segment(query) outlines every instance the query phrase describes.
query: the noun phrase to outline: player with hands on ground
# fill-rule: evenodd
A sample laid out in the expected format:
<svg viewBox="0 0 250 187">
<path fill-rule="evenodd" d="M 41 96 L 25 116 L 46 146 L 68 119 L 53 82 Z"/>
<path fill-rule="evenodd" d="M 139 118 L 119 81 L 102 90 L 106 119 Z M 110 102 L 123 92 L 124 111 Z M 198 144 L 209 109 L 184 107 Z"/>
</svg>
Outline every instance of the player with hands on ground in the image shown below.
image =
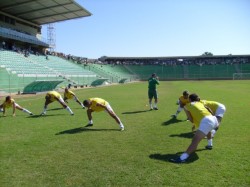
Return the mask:
<svg viewBox="0 0 250 187">
<path fill-rule="evenodd" d="M 94 112 L 98 112 L 105 111 L 117 122 L 120 127 L 121 132 L 122 131 L 124 130 L 124 126 L 120 119 L 119 118 L 115 113 L 112 108 L 108 102 L 101 98 L 90 98 L 88 99 L 83 101 L 83 105 L 87 108 L 87 115 L 89 120 L 89 124 L 88 122 L 87 127 L 92 126 L 93 126 L 92 113 Z"/>
</svg>

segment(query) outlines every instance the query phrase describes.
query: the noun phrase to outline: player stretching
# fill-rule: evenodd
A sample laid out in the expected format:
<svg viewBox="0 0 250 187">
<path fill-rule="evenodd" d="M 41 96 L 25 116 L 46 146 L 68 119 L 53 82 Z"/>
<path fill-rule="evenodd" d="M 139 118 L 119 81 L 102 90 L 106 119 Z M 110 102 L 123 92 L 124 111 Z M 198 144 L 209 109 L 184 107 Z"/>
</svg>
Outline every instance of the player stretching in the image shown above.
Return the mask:
<svg viewBox="0 0 250 187">
<path fill-rule="evenodd" d="M 81 105 L 84 110 L 85 107 L 84 106 L 79 100 L 74 93 L 67 88 L 65 88 L 64 97 L 64 101 L 67 102 L 66 100 L 70 99 L 74 99 L 77 103 Z"/>
<path fill-rule="evenodd" d="M 182 163 L 186 162 L 190 155 L 192 153 L 196 150 L 199 143 L 205 136 L 207 136 L 208 142 L 208 146 L 204 147 L 209 150 L 212 145 L 211 130 L 217 128 L 219 124 L 218 123 L 217 118 L 210 113 L 200 101 L 200 100 L 199 96 L 195 94 L 190 94 L 189 97 L 190 103 L 185 106 L 184 109 L 189 119 L 189 121 L 193 123 L 193 127 L 192 130 L 194 130 L 194 126 L 195 127 L 199 129 L 196 131 L 191 143 L 185 152 L 179 157 L 174 159 L 170 159 L 171 162 L 178 163 Z"/>
<path fill-rule="evenodd" d="M 200 102 L 204 104 L 205 107 L 208 107 L 213 114 L 217 119 L 220 126 L 220 124 L 221 122 L 223 117 L 226 110 L 226 109 L 225 105 L 222 104 L 218 102 L 214 101 L 201 100 Z M 218 130 L 219 126 L 218 125 L 218 127 L 212 130 L 211 133 L 212 137 L 214 137 L 217 130 Z M 212 150 L 212 147 L 211 148 Z"/>
<path fill-rule="evenodd" d="M 0 105 L 0 109 L 3 113 L 3 116 L 7 116 L 5 115 L 6 109 L 7 108 L 8 108 L 12 107 L 13 109 L 13 114 L 11 115 L 15 116 L 16 115 L 15 113 L 16 109 L 17 109 L 24 112 L 29 114 L 32 115 L 34 114 L 32 113 L 28 110 L 24 108 L 23 108 L 15 102 L 15 100 L 10 97 L 12 96 L 7 96 L 5 99 L 4 103 Z"/>
<path fill-rule="evenodd" d="M 183 95 L 179 97 L 179 99 L 177 103 L 179 106 L 176 112 L 177 113 L 171 116 L 174 118 L 178 117 L 177 116 L 183 109 L 186 104 L 189 103 L 189 97 L 188 99 L 189 95 L 189 93 L 186 89 L 184 92 L 183 90 Z"/>
<path fill-rule="evenodd" d="M 45 99 L 44 111 L 40 114 L 42 115 L 45 115 L 47 110 L 47 106 L 51 103 L 55 101 L 58 101 L 71 115 L 75 115 L 74 114 L 70 108 L 71 107 L 67 106 L 65 102 L 61 96 L 60 93 L 59 93 L 55 91 L 50 91 L 46 94 Z"/>
<path fill-rule="evenodd" d="M 88 125 L 86 126 L 93 126 L 92 113 L 93 112 L 100 112 L 105 110 L 112 118 L 114 118 L 119 125 L 120 126 L 120 130 L 122 131 L 124 130 L 124 126 L 119 118 L 115 113 L 109 103 L 103 99 L 99 98 L 90 98 L 88 99 L 83 101 L 83 105 L 88 108 L 87 110 L 87 114 L 89 121 Z"/>
</svg>

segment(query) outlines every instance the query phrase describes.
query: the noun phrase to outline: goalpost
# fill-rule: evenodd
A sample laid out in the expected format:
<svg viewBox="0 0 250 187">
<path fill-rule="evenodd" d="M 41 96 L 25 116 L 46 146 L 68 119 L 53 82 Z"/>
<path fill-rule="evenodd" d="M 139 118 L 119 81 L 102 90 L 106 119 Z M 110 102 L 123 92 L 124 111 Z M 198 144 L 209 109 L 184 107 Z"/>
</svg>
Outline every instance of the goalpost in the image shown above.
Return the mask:
<svg viewBox="0 0 250 187">
<path fill-rule="evenodd" d="M 233 73 L 233 80 L 245 80 L 250 79 L 250 73 Z"/>
</svg>

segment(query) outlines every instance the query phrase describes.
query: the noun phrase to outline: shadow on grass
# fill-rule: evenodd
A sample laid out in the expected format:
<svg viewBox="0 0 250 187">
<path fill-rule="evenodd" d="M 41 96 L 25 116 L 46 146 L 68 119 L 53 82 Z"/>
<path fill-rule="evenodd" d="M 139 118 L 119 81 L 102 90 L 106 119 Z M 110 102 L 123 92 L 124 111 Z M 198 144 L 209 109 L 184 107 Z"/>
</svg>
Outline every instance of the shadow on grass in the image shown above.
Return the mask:
<svg viewBox="0 0 250 187">
<path fill-rule="evenodd" d="M 94 131 L 121 131 L 118 129 L 97 129 L 82 127 L 78 127 L 80 128 L 76 128 L 63 131 L 56 133 L 55 135 L 69 134 L 73 134 L 85 132 Z"/>
<path fill-rule="evenodd" d="M 154 110 L 139 110 L 141 111 L 136 111 L 128 112 L 124 112 L 121 114 L 131 114 L 142 113 L 152 111 Z"/>
<path fill-rule="evenodd" d="M 185 120 L 180 120 L 176 118 L 173 118 L 169 119 L 169 120 L 162 123 L 162 125 L 168 125 L 182 122 L 187 121 Z"/>
<path fill-rule="evenodd" d="M 66 114 L 50 114 L 42 115 L 38 114 L 40 115 L 34 115 L 26 117 L 29 118 L 39 118 L 50 117 L 57 116 L 68 115 Z"/>
<path fill-rule="evenodd" d="M 193 138 L 193 137 L 195 134 L 195 132 L 187 132 L 187 133 L 173 134 L 169 136 L 172 137 L 176 137 L 187 138 L 191 138 L 189 139 Z"/>
<path fill-rule="evenodd" d="M 161 154 L 157 153 L 159 154 L 153 154 L 149 155 L 149 158 L 157 160 L 165 161 L 166 162 L 170 162 L 170 159 L 176 158 L 180 156 L 178 154 L 180 153 L 174 154 Z M 185 164 L 189 164 L 199 159 L 198 155 L 196 153 L 192 153 L 194 154 L 191 154 L 187 161 L 186 163 L 185 161 Z"/>
<path fill-rule="evenodd" d="M 53 111 L 56 110 L 54 111 L 59 110 L 63 110 L 65 108 L 60 107 L 62 108 L 57 108 L 47 109 L 47 111 Z"/>
</svg>

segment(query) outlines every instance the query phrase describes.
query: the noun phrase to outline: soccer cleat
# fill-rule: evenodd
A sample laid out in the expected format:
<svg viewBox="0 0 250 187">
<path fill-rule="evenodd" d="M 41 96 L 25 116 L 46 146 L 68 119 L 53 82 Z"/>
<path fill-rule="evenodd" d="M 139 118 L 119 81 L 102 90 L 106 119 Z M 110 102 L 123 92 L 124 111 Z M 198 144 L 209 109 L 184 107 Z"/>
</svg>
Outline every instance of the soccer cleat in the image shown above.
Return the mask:
<svg viewBox="0 0 250 187">
<path fill-rule="evenodd" d="M 207 148 L 205 149 L 212 150 L 213 146 L 209 145 L 208 145 L 204 147 Z"/>
<path fill-rule="evenodd" d="M 124 127 L 122 127 L 124 126 L 120 127 L 120 131 L 124 131 Z"/>
<path fill-rule="evenodd" d="M 47 113 L 43 112 L 39 115 L 43 116 L 46 115 L 46 114 Z"/>
<path fill-rule="evenodd" d="M 152 108 L 155 110 L 158 110 L 158 108 L 156 107 Z"/>
<path fill-rule="evenodd" d="M 30 113 L 31 116 L 35 114 L 31 113 Z"/>
<path fill-rule="evenodd" d="M 88 124 L 84 127 L 89 127 L 93 126 L 93 124 Z"/>
<path fill-rule="evenodd" d="M 187 159 L 181 160 L 179 156 L 178 158 L 168 160 L 171 161 L 169 162 L 180 164 L 180 163 L 184 163 L 188 160 Z"/>
</svg>

